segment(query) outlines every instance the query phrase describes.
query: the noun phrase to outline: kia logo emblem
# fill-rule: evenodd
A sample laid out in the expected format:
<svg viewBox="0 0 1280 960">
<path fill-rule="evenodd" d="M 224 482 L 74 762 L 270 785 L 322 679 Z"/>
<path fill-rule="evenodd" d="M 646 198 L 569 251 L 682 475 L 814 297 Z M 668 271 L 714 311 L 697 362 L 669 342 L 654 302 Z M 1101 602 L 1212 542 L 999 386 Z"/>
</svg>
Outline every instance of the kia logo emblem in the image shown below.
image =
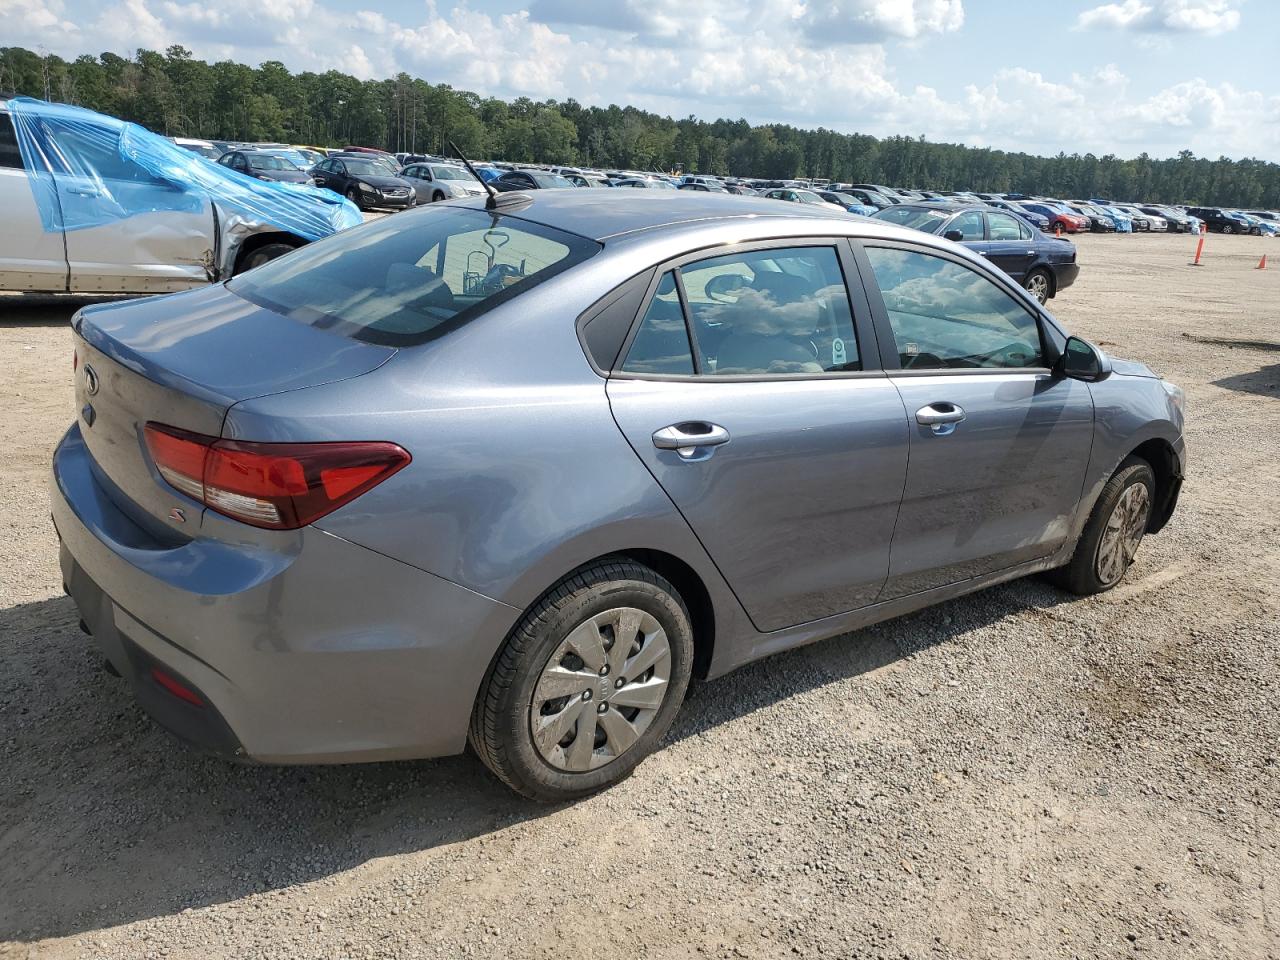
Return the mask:
<svg viewBox="0 0 1280 960">
<path fill-rule="evenodd" d="M 99 379 L 95 370 L 90 366 L 86 364 L 84 368 L 85 387 L 87 395 L 92 396 L 97 394 L 99 389 Z"/>
</svg>

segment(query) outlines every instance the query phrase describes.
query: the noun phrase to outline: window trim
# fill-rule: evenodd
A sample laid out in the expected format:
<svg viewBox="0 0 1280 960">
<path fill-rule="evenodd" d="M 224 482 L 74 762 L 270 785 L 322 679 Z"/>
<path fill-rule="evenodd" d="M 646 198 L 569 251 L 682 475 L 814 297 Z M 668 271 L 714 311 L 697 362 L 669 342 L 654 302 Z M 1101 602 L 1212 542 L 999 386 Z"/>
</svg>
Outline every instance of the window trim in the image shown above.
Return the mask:
<svg viewBox="0 0 1280 960">
<path fill-rule="evenodd" d="M 852 256 L 848 236 L 805 236 L 748 241 L 740 243 L 715 245 L 688 252 L 655 265 L 640 306 L 611 370 L 607 374 L 609 379 L 628 380 L 712 383 L 757 382 L 884 378 L 878 337 L 861 267 Z M 696 336 L 692 329 L 681 270 L 687 264 L 734 254 L 773 249 L 789 249 L 799 247 L 823 247 L 833 249 L 842 272 L 851 309 L 855 335 L 863 370 L 812 373 L 703 374 Z M 695 374 L 639 374 L 621 370 L 661 278 L 669 271 L 674 271 L 695 366 Z"/>
<path fill-rule="evenodd" d="M 990 265 L 979 260 L 975 261 L 940 248 L 898 240 L 874 238 L 848 239 L 860 269 L 864 274 L 864 286 L 878 334 L 881 366 L 891 377 L 906 377 L 1020 375 L 1042 376 L 1052 373 L 1060 352 L 1046 334 L 1045 325 L 1050 321 L 1044 312 L 1028 304 L 1029 294 L 1002 271 L 997 272 Z M 944 259 L 974 271 L 1001 288 L 1034 319 L 1040 341 L 1041 354 L 1047 365 L 1038 367 L 942 368 L 915 370 L 904 369 L 896 350 L 896 341 L 879 285 L 865 248 L 895 249 Z"/>
</svg>

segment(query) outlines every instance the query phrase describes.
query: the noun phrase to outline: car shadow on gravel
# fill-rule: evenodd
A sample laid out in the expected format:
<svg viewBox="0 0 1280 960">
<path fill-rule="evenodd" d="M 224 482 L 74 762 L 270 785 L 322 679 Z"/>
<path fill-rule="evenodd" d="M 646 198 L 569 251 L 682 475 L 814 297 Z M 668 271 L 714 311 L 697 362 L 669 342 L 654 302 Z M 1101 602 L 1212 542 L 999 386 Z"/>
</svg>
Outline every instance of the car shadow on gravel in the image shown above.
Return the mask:
<svg viewBox="0 0 1280 960">
<path fill-rule="evenodd" d="M 1280 399 L 1280 364 L 1271 364 L 1250 372 L 1239 374 L 1213 381 L 1213 385 L 1236 391 L 1271 397 Z"/>
<path fill-rule="evenodd" d="M 0 296 L 0 323 L 36 327 L 57 327 L 66 326 L 76 311 L 85 306 L 101 303 L 109 303 L 133 298 L 125 295 L 78 296 L 49 294 L 51 295 Z"/>
<path fill-rule="evenodd" d="M 430 761 L 318 767 L 245 766 L 197 754 L 178 744 L 139 710 L 123 681 L 106 674 L 88 639 L 78 631 L 78 615 L 70 599 L 60 598 L 0 610 L 0 877 L 0 943 L 73 935 L 325 879 L 374 859 L 450 845 L 553 813 L 560 808 L 526 802 L 496 782 L 472 756 Z M 684 739 L 793 695 L 886 667 L 911 655 L 1032 606 L 1047 608 L 1067 598 L 1038 580 L 1026 580 L 995 588 L 904 618 L 757 662 L 711 683 L 695 684 L 668 742 Z"/>
</svg>

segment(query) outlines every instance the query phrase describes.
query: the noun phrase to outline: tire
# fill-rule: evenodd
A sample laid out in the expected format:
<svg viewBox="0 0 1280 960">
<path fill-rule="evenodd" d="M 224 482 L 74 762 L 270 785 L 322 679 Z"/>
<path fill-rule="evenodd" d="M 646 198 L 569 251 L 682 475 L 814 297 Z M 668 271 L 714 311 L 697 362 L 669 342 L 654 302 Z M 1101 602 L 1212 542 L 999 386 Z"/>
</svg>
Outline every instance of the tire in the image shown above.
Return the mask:
<svg viewBox="0 0 1280 960">
<path fill-rule="evenodd" d="M 432 197 L 432 202 L 439 202 L 445 199 L 444 193 L 440 191 L 436 191 Z"/>
<path fill-rule="evenodd" d="M 346 199 L 355 204 L 359 210 L 363 211 L 366 209 L 362 203 L 361 204 L 359 191 L 354 187 L 349 187 L 345 194 Z"/>
<path fill-rule="evenodd" d="M 503 783 L 524 796 L 539 801 L 569 801 L 609 788 L 629 775 L 665 735 L 681 706 L 692 671 L 693 643 L 690 616 L 676 589 L 653 570 L 624 558 L 612 558 L 579 569 L 555 585 L 517 624 L 500 650 L 483 683 L 472 713 L 468 741 L 481 760 Z M 636 632 L 624 655 L 613 638 L 618 627 Z M 590 749 L 582 737 L 584 720 L 590 724 Z M 543 737 L 535 736 L 535 724 L 542 724 Z M 628 678 L 628 664 L 641 672 Z"/>
<path fill-rule="evenodd" d="M 1120 466 L 1104 487 L 1082 532 L 1070 562 L 1050 574 L 1051 579 L 1064 589 L 1081 596 L 1105 592 L 1119 583 L 1127 571 L 1146 531 L 1155 497 L 1155 474 L 1146 460 L 1130 455 Z"/>
<path fill-rule="evenodd" d="M 267 262 L 292 251 L 295 247 L 286 243 L 269 243 L 257 248 L 242 258 L 233 272 L 233 276 L 237 276 Z"/>
<path fill-rule="evenodd" d="M 1053 294 L 1053 278 L 1049 271 L 1043 268 L 1035 268 L 1024 277 L 1023 285 L 1041 305 L 1044 305 Z"/>
<path fill-rule="evenodd" d="M 1226 235 L 1230 235 L 1235 233 L 1235 226 L 1228 224 L 1224 224 L 1221 229 L 1221 232 Z"/>
</svg>

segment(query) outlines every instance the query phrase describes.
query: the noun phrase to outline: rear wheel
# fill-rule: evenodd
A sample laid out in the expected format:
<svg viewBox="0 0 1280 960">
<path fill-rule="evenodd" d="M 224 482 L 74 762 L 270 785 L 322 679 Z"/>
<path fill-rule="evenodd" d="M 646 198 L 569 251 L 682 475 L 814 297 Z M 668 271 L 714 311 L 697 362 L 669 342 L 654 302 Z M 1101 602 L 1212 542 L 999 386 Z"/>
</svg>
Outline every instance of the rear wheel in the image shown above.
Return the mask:
<svg viewBox="0 0 1280 960">
<path fill-rule="evenodd" d="M 1108 591 L 1121 580 L 1132 562 L 1147 529 L 1155 493 L 1155 476 L 1149 464 L 1141 458 L 1132 456 L 1125 460 L 1105 486 L 1080 537 L 1071 560 L 1066 566 L 1052 572 L 1052 579 L 1066 589 L 1081 596 Z"/>
<path fill-rule="evenodd" d="M 554 801 L 583 797 L 622 780 L 647 756 L 669 728 L 683 700 L 692 671 L 693 645 L 689 614 L 673 585 L 649 568 L 622 558 L 598 562 L 567 577 L 526 613 L 501 650 L 482 687 L 472 715 L 469 742 L 482 761 L 508 786 L 531 799 Z"/>
<path fill-rule="evenodd" d="M 1048 271 L 1042 268 L 1038 268 L 1029 272 L 1024 279 L 1024 286 L 1041 305 L 1045 304 L 1052 294 L 1052 278 Z"/>
<path fill-rule="evenodd" d="M 1234 234 L 1236 231 L 1234 226 L 1230 224 L 1224 224 L 1221 229 L 1222 233 L 1227 235 Z"/>
</svg>

